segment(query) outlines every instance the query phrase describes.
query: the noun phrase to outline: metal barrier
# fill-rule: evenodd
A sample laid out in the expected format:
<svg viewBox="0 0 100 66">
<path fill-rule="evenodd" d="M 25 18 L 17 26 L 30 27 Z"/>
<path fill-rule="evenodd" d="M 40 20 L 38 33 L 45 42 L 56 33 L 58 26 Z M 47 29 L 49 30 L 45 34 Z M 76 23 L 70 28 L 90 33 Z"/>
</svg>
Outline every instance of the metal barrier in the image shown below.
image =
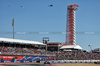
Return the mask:
<svg viewBox="0 0 100 66">
<path fill-rule="evenodd" d="M 53 63 L 93 63 L 100 62 L 100 60 L 90 60 L 92 61 L 88 60 L 60 60 L 56 61 L 58 60 L 55 60 L 51 61 L 40 61 L 40 63 L 48 62 Z M 38 63 L 35 61 L 0 61 L 0 63 Z"/>
</svg>

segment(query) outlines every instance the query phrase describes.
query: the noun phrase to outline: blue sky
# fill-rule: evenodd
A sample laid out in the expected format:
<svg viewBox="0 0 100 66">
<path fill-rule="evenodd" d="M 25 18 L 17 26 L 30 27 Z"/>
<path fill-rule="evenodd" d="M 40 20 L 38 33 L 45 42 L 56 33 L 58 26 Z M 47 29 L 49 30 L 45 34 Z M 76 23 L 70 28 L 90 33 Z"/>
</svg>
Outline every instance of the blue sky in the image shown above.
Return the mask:
<svg viewBox="0 0 100 66">
<path fill-rule="evenodd" d="M 96 48 L 100 48 L 100 14 L 100 0 L 0 0 L 0 37 L 11 38 L 12 38 L 12 33 L 11 33 L 13 29 L 12 26 L 12 18 L 14 18 L 15 22 L 15 30 L 16 34 L 15 35 L 15 39 L 31 40 L 36 41 L 42 42 L 42 38 L 44 37 L 48 37 L 50 38 L 50 42 L 60 42 L 64 43 L 65 41 L 66 35 L 61 33 L 60 34 L 54 33 L 56 34 L 52 34 L 52 32 L 64 32 L 66 31 L 66 27 L 67 9 L 67 5 L 74 4 L 75 4 L 79 5 L 78 10 L 76 12 L 76 32 L 79 34 L 76 34 L 76 44 L 80 45 L 83 49 L 89 50 L 91 49 L 87 46 L 90 45 L 91 45 L 93 49 Z M 53 7 L 49 7 L 52 3 Z M 20 6 L 24 6 L 24 8 L 20 8 Z M 41 32 L 39 33 L 33 33 L 35 32 Z M 47 32 L 49 33 L 46 33 Z M 82 33 L 79 33 L 80 32 Z"/>
</svg>

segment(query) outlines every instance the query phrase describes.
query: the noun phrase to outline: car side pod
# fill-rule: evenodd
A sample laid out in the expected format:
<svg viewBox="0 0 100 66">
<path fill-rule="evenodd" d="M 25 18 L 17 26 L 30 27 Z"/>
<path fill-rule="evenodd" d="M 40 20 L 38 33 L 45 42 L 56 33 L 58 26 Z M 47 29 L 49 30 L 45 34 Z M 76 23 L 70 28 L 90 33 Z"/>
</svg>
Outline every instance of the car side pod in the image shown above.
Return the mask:
<svg viewBox="0 0 100 66">
<path fill-rule="evenodd" d="M 50 62 L 49 61 L 45 61 L 44 64 L 50 64 Z"/>
<path fill-rule="evenodd" d="M 100 64 L 100 60 L 99 62 L 96 63 L 99 64 Z"/>
<path fill-rule="evenodd" d="M 94 62 L 94 64 L 97 64 L 99 62 Z"/>
</svg>

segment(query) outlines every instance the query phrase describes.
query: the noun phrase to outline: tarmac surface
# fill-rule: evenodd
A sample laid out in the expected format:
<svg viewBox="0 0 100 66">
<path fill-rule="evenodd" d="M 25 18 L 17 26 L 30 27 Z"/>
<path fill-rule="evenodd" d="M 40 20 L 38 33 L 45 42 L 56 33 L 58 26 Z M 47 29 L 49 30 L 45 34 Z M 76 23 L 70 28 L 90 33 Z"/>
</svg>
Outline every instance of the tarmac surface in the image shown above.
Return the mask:
<svg viewBox="0 0 100 66">
<path fill-rule="evenodd" d="M 44 64 L 36 63 L 38 64 L 28 63 L 19 63 L 21 64 L 17 63 L 19 64 L 13 64 L 1 65 L 0 66 L 100 66 L 100 64 L 88 63 L 61 63 L 49 64 Z"/>
</svg>

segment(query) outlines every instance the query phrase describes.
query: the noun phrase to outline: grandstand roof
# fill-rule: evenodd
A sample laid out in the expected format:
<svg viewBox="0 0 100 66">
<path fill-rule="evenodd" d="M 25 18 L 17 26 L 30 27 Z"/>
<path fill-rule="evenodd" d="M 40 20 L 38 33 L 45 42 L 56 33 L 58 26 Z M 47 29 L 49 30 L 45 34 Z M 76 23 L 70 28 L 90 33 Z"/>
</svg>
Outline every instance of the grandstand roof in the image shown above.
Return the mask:
<svg viewBox="0 0 100 66">
<path fill-rule="evenodd" d="M 78 45 L 65 45 L 67 46 L 63 46 L 59 49 L 73 49 L 71 48 L 76 49 L 83 49 Z"/>
<path fill-rule="evenodd" d="M 46 44 L 61 44 L 63 43 L 57 42 L 49 42 Z"/>
<path fill-rule="evenodd" d="M 23 40 L 15 39 L 5 38 L 1 38 L 0 36 L 0 41 L 8 42 L 12 42 L 13 44 L 13 42 L 18 43 L 23 43 L 28 44 L 32 44 L 35 45 L 33 44 L 37 45 L 35 44 L 40 45 L 46 45 L 40 42 L 35 41 Z"/>
</svg>

